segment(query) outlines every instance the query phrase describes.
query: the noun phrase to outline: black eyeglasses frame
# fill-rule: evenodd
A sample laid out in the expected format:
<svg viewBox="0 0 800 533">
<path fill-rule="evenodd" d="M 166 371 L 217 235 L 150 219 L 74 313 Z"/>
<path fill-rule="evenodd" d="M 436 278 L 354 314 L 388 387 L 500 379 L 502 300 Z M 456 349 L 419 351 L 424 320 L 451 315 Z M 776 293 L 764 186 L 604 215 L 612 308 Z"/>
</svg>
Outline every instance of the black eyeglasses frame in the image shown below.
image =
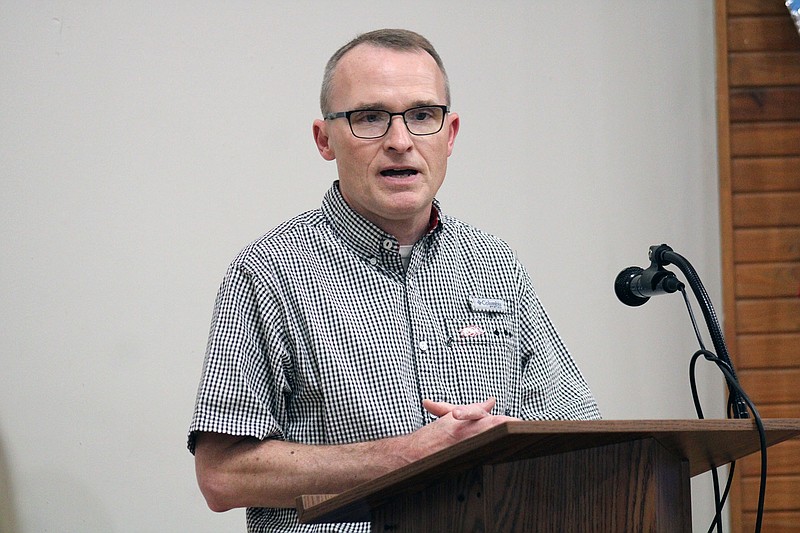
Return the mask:
<svg viewBox="0 0 800 533">
<path fill-rule="evenodd" d="M 442 130 L 446 116 L 449 112 L 449 106 L 445 105 L 422 105 L 410 108 L 402 112 L 392 112 L 380 109 L 359 109 L 348 111 L 327 113 L 323 117 L 324 120 L 333 120 L 339 118 L 346 118 L 352 134 L 357 138 L 370 140 L 384 137 L 388 132 L 395 116 L 401 116 L 408 132 L 413 135 L 418 136 L 425 136 L 437 134 Z M 385 113 L 389 116 L 386 129 L 381 135 L 367 137 L 355 134 L 350 118 L 352 114 L 365 111 L 372 111 Z M 426 109 L 428 108 L 436 108 L 442 110 L 442 119 L 438 129 L 435 131 L 427 133 L 415 133 L 409 128 L 406 114 L 418 109 Z"/>
</svg>

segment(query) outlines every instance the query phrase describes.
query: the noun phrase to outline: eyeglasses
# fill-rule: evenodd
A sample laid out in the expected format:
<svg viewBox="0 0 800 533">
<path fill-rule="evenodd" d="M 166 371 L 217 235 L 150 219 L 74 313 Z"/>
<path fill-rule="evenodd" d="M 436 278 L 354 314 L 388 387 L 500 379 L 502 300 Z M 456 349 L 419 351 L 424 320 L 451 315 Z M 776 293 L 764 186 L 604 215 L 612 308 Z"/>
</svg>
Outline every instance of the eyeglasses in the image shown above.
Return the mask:
<svg viewBox="0 0 800 533">
<path fill-rule="evenodd" d="M 340 118 L 347 118 L 352 133 L 355 137 L 363 139 L 374 139 L 382 137 L 388 132 L 394 116 L 402 116 L 405 124 L 409 132 L 414 135 L 421 136 L 436 134 L 442 129 L 445 116 L 449 110 L 447 105 L 432 105 L 411 108 L 403 112 L 393 113 L 384 110 L 368 109 L 329 113 L 324 116 L 325 121 Z"/>
</svg>

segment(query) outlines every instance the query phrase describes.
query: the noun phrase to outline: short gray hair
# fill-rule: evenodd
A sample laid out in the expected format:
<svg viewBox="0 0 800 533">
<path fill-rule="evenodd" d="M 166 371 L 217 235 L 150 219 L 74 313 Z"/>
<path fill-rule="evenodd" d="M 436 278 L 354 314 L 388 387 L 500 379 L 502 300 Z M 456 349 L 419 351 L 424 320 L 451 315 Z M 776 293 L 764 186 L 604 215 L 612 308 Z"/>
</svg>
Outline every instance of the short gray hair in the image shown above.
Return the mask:
<svg viewBox="0 0 800 533">
<path fill-rule="evenodd" d="M 323 78 L 320 97 L 320 107 L 323 115 L 332 111 L 329 107 L 330 94 L 332 89 L 334 74 L 339 61 L 349 51 L 359 45 L 364 44 L 401 51 L 423 51 L 428 53 L 435 61 L 443 75 L 445 83 L 446 104 L 450 106 L 450 90 L 448 77 L 441 58 L 431 43 L 423 36 L 410 30 L 398 29 L 380 29 L 359 35 L 336 51 L 327 63 Z"/>
</svg>

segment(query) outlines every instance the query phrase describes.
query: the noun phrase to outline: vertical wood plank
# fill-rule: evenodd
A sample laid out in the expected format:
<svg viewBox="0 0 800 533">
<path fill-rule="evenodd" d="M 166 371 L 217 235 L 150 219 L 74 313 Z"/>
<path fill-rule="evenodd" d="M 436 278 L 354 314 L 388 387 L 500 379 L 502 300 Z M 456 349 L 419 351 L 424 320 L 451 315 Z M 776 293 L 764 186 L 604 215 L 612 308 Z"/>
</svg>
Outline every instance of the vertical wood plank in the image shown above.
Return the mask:
<svg viewBox="0 0 800 533">
<path fill-rule="evenodd" d="M 793 227 L 779 228 L 772 227 L 762 228 L 748 228 L 736 229 L 734 233 L 733 253 L 737 263 L 760 262 L 783 262 L 800 260 L 800 228 Z M 724 287 L 733 293 L 732 280 L 731 285 Z M 728 202 L 732 201 L 729 196 Z"/>
<path fill-rule="evenodd" d="M 791 121 L 800 119 L 800 87 L 787 86 L 789 87 L 752 87 L 730 90 L 730 112 L 731 120 L 735 122 L 754 121 Z"/>
<path fill-rule="evenodd" d="M 728 23 L 728 40 L 729 50 L 733 52 L 752 51 L 789 51 L 800 49 L 800 40 L 795 27 L 790 17 L 784 13 L 776 16 L 740 17 L 730 19 Z"/>
<path fill-rule="evenodd" d="M 800 298 L 793 298 L 750 299 L 737 300 L 737 333 L 789 333 L 800 332 Z"/>
<path fill-rule="evenodd" d="M 736 298 L 790 297 L 800 296 L 800 262 L 798 263 L 765 263 L 740 265 L 736 267 Z"/>
<path fill-rule="evenodd" d="M 738 157 L 789 156 L 800 156 L 800 123 L 792 121 L 776 123 L 736 123 L 731 126 L 730 130 L 731 156 Z M 800 67 L 800 56 L 798 56 L 798 62 Z"/>
<path fill-rule="evenodd" d="M 781 192 L 777 193 L 743 193 L 734 195 L 733 200 L 734 215 L 733 220 L 734 227 L 745 227 L 749 228 L 785 226 L 800 226 L 800 192 Z"/>
<path fill-rule="evenodd" d="M 739 363 L 738 368 L 743 369 L 777 368 L 784 367 L 800 367 L 800 333 L 787 333 L 785 334 L 763 334 L 739 335 L 736 343 Z M 800 407 L 795 415 L 800 417 Z"/>
<path fill-rule="evenodd" d="M 769 157 L 741 158 L 732 160 L 732 186 L 733 192 L 767 192 L 790 191 L 800 191 L 800 157 L 789 157 Z M 800 96 L 800 87 L 798 91 Z"/>
<path fill-rule="evenodd" d="M 757 52 L 755 53 L 738 53 L 729 55 L 730 87 L 766 86 L 797 85 L 800 81 L 800 52 Z"/>
<path fill-rule="evenodd" d="M 776 15 L 786 13 L 786 9 L 782 2 L 778 2 L 771 0 L 728 0 L 721 2 L 717 2 L 717 13 L 727 13 L 730 17 L 752 15 Z"/>
</svg>

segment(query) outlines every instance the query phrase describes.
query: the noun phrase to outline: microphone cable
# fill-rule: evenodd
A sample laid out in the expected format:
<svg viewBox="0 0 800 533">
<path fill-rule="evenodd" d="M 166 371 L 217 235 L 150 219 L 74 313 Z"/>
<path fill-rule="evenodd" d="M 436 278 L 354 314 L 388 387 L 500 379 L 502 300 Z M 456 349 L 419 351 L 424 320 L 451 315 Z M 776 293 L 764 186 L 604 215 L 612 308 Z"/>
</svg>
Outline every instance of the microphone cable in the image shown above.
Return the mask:
<svg viewBox="0 0 800 533">
<path fill-rule="evenodd" d="M 729 395 L 727 410 L 729 418 L 738 413 L 735 403 L 738 400 L 743 401 L 751 411 L 759 435 L 761 467 L 758 504 L 754 532 L 760 533 L 762 527 L 767 476 L 767 449 L 766 434 L 761 417 L 754 404 L 739 384 L 732 367 L 725 361 L 710 351 L 706 350 L 689 300 L 684 288 L 680 288 L 700 348 L 692 356 L 689 367 L 689 375 L 693 401 L 698 418 L 705 419 L 698 395 L 695 369 L 698 360 L 701 355 L 708 361 L 715 363 L 725 377 L 729 387 L 734 394 Z M 715 516 L 708 530 L 710 533 L 716 528 L 718 533 L 722 533 L 722 512 L 728 497 L 732 483 L 736 465 L 736 461 L 731 461 L 724 493 L 720 497 L 719 478 L 716 466 L 712 467 L 712 475 L 715 503 Z"/>
</svg>

